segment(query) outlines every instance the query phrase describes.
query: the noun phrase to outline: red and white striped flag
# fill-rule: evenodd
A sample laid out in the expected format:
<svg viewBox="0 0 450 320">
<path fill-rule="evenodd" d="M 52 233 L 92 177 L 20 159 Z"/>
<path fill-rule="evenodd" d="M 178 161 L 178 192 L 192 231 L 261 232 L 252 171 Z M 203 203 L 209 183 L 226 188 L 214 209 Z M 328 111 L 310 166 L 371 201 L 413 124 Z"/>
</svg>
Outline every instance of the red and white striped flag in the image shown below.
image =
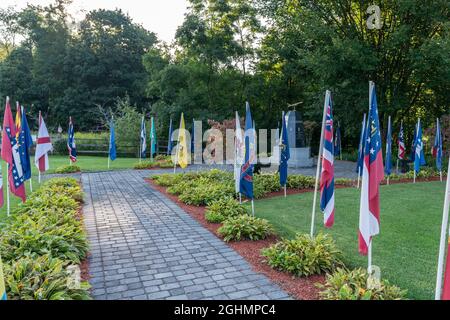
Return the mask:
<svg viewBox="0 0 450 320">
<path fill-rule="evenodd" d="M 53 150 L 53 146 L 52 146 L 50 137 L 45 123 L 40 112 L 39 115 L 39 130 L 37 138 L 36 147 L 35 160 L 35 164 L 41 173 L 46 172 L 49 168 L 49 164 L 48 153 Z"/>
<path fill-rule="evenodd" d="M 370 108 L 365 137 L 365 142 L 363 166 L 362 186 L 361 191 L 359 231 L 359 252 L 363 255 L 368 255 L 370 245 L 373 236 L 379 234 L 380 230 L 380 216 L 379 193 L 379 185 L 384 177 L 383 156 L 381 148 L 381 139 L 375 85 L 371 82 L 370 91 Z"/>
</svg>

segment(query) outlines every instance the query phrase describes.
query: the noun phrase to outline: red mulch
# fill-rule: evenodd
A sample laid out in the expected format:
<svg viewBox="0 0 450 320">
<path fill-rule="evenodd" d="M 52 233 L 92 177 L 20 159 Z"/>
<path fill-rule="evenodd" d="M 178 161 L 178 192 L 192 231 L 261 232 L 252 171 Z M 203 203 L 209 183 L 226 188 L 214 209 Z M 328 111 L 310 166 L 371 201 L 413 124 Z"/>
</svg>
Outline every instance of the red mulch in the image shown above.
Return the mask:
<svg viewBox="0 0 450 320">
<path fill-rule="evenodd" d="M 265 240 L 255 241 L 247 241 L 231 242 L 227 244 L 236 251 L 246 260 L 250 263 L 254 271 L 265 275 L 275 283 L 277 284 L 293 297 L 300 300 L 318 300 L 318 290 L 315 284 L 324 282 L 325 278 L 321 275 L 308 277 L 296 278 L 289 274 L 272 269 L 269 265 L 264 262 L 264 258 L 260 253 L 261 249 L 268 247 L 279 240 L 277 237 L 273 236 Z M 204 227 L 221 239 L 217 232 L 221 225 L 208 223 L 204 216 L 206 208 L 187 205 L 181 202 L 177 196 L 167 193 L 166 188 L 157 185 L 150 179 L 145 179 L 152 187 L 160 192 L 173 201 L 196 220 Z M 288 189 L 286 194 L 294 194 L 308 192 L 307 190 Z M 266 196 L 273 197 L 285 194 L 283 190 L 281 194 L 277 191 Z"/>
</svg>

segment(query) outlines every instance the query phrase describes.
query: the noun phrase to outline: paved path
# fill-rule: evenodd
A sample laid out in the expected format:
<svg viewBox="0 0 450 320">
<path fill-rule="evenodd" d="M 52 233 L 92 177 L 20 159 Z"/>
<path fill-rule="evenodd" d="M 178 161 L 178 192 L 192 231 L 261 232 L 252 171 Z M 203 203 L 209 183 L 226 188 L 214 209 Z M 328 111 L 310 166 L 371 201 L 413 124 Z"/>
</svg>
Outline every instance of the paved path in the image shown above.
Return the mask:
<svg viewBox="0 0 450 320">
<path fill-rule="evenodd" d="M 86 194 L 86 202 L 84 207 L 85 221 L 91 247 L 90 267 L 92 291 L 94 299 L 260 299 L 289 299 L 288 295 L 264 276 L 253 272 L 249 264 L 239 255 L 219 239 L 205 229 L 175 204 L 144 182 L 143 178 L 149 172 L 124 171 L 118 172 L 82 174 L 83 187 Z"/>
</svg>

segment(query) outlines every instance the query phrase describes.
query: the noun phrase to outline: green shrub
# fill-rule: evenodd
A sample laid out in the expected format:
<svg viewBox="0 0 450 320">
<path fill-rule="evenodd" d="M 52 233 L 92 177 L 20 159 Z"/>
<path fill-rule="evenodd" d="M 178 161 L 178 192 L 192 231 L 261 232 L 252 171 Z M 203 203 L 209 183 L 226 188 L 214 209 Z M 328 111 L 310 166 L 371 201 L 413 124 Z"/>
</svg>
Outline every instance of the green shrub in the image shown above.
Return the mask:
<svg viewBox="0 0 450 320">
<path fill-rule="evenodd" d="M 402 290 L 396 286 L 390 285 L 388 281 L 383 280 L 377 285 L 372 288 L 368 288 L 368 273 L 361 268 L 350 271 L 339 267 L 334 273 L 326 276 L 326 283 L 323 285 L 316 285 L 322 290 L 319 294 L 322 299 L 331 300 L 400 300 L 405 299 L 407 291 Z"/>
<path fill-rule="evenodd" d="M 305 176 L 299 175 L 288 175 L 287 186 L 288 188 L 297 189 L 310 189 L 314 188 L 315 184 L 315 179 L 312 177 Z"/>
<path fill-rule="evenodd" d="M 208 205 L 214 201 L 224 198 L 229 198 L 235 196 L 235 188 L 233 183 L 215 183 L 201 182 L 197 181 L 190 184 L 190 188 L 184 190 L 179 196 L 180 201 L 186 204 L 190 205 L 199 206 L 203 206 Z"/>
<path fill-rule="evenodd" d="M 326 272 L 330 272 L 343 265 L 341 259 L 341 253 L 337 248 L 335 243 L 331 236 L 324 234 L 320 234 L 316 237 L 312 238 L 308 235 L 299 234 L 292 240 L 285 239 L 270 247 L 262 250 L 262 255 L 267 258 L 267 262 L 272 268 L 291 273 L 297 276 L 308 276 L 316 274 L 321 274 Z"/>
<path fill-rule="evenodd" d="M 90 300 L 89 290 L 90 286 L 87 282 L 81 282 L 79 289 L 69 287 L 70 282 L 69 275 L 66 269 L 68 265 L 61 260 L 52 258 L 48 255 L 44 255 L 35 259 L 27 257 L 16 260 L 11 265 L 5 264 L 5 282 L 8 299 L 13 300 Z"/>
<path fill-rule="evenodd" d="M 354 180 L 345 178 L 336 178 L 335 181 L 335 185 L 348 186 L 353 186 L 354 182 Z"/>
<path fill-rule="evenodd" d="M 214 201 L 212 201 L 208 207 L 205 216 L 206 220 L 211 223 L 221 223 L 225 220 L 230 217 L 235 217 L 247 214 L 247 209 L 238 203 L 235 199 L 231 198 L 224 198 Z"/>
<path fill-rule="evenodd" d="M 160 168 L 174 168 L 174 163 L 170 160 L 168 161 L 164 161 L 159 163 Z"/>
<path fill-rule="evenodd" d="M 250 240 L 255 241 L 264 239 L 273 234 L 274 234 L 274 230 L 267 220 L 253 217 L 248 215 L 240 215 L 242 216 L 232 217 L 225 220 L 223 226 L 217 230 L 220 236 L 221 235 L 226 242 L 233 241 Z"/>
<path fill-rule="evenodd" d="M 64 174 L 77 173 L 81 172 L 81 168 L 79 166 L 75 165 L 65 165 L 67 166 L 62 166 L 56 169 L 55 172 L 57 174 Z"/>
<path fill-rule="evenodd" d="M 158 155 L 155 157 L 155 161 L 164 162 L 172 161 L 171 160 L 171 156 L 162 155 Z"/>
<path fill-rule="evenodd" d="M 280 182 L 279 174 L 263 174 L 259 175 L 255 175 L 254 178 L 254 185 L 261 185 L 265 193 L 277 192 L 281 189 Z"/>
<path fill-rule="evenodd" d="M 141 161 L 143 162 L 138 163 L 140 162 L 134 164 L 133 168 L 137 170 L 151 169 L 156 167 L 159 165 L 155 162 L 151 161 Z"/>
</svg>

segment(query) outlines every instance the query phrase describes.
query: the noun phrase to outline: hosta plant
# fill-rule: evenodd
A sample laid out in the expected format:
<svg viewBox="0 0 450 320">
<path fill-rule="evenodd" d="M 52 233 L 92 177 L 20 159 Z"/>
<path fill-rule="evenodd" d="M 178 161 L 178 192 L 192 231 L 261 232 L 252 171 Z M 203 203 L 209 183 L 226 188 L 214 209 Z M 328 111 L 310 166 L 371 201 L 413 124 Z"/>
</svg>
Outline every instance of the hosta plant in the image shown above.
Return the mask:
<svg viewBox="0 0 450 320">
<path fill-rule="evenodd" d="M 322 233 L 313 238 L 308 235 L 303 234 L 299 234 L 293 239 L 285 239 L 275 244 L 268 248 L 262 250 L 262 255 L 267 258 L 267 263 L 274 269 L 291 273 L 296 276 L 308 276 L 316 274 L 320 274 L 330 272 L 343 265 L 341 258 L 341 253 L 337 248 L 335 243 L 331 236 Z"/>
<path fill-rule="evenodd" d="M 332 300 L 400 300 L 405 299 L 407 291 L 402 290 L 396 286 L 389 284 L 388 280 L 374 281 L 368 281 L 368 275 L 367 271 L 363 269 L 347 270 L 343 268 L 339 268 L 333 273 L 327 275 L 325 284 L 320 284 L 316 285 L 321 289 L 320 295 L 321 299 Z"/>
<path fill-rule="evenodd" d="M 228 218 L 248 214 L 247 209 L 241 205 L 233 198 L 224 198 L 211 202 L 206 211 L 205 216 L 206 220 L 211 223 L 221 223 Z"/>
<path fill-rule="evenodd" d="M 253 240 L 253 241 L 265 239 L 274 233 L 273 227 L 269 223 L 267 220 L 258 218 L 248 215 L 240 215 L 242 216 L 232 217 L 225 220 L 222 227 L 218 229 L 218 233 L 223 237 L 224 241 L 228 242 L 230 241 Z"/>
<path fill-rule="evenodd" d="M 67 166 L 62 166 L 57 168 L 55 171 L 56 174 L 64 174 L 77 173 L 81 172 L 81 168 L 79 166 L 75 165 L 65 165 Z"/>
</svg>

